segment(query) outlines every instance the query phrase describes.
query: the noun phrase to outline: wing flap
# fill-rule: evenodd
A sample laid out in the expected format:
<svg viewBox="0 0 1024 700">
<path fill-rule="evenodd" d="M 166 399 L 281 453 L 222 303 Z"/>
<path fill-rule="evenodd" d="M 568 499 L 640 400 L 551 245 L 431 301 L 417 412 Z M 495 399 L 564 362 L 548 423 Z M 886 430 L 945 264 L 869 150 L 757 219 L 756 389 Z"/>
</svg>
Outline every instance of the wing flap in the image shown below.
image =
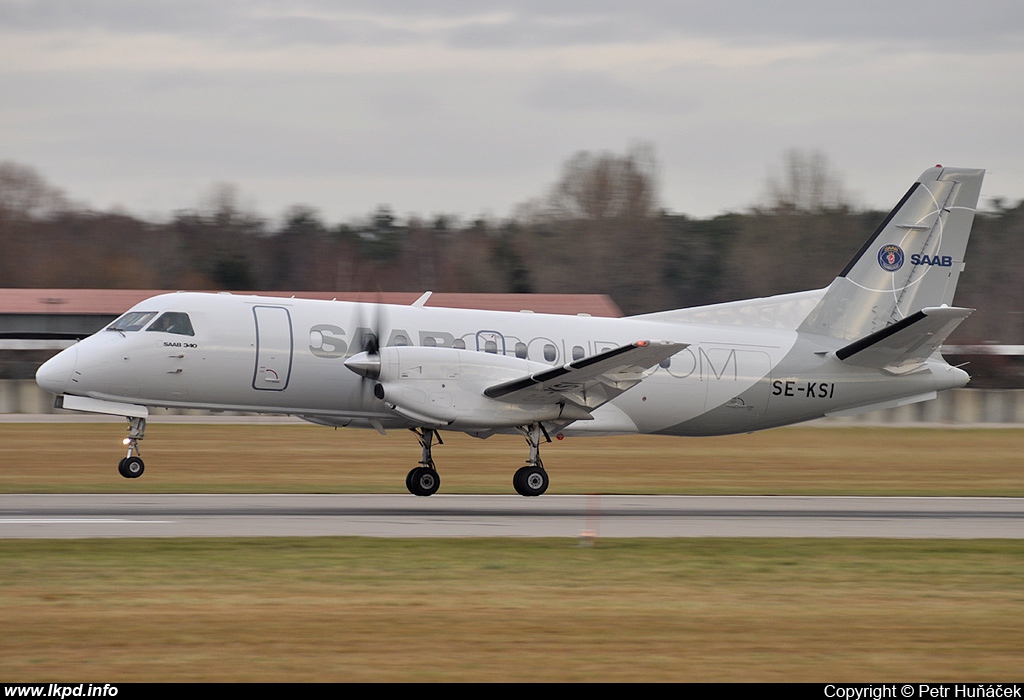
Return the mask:
<svg viewBox="0 0 1024 700">
<path fill-rule="evenodd" d="M 689 344 L 667 341 L 639 341 L 612 349 L 567 364 L 494 385 L 483 391 L 487 397 L 509 403 L 528 404 L 547 404 L 569 402 L 591 410 L 596 408 L 634 386 L 645 378 L 651 368 L 685 348 Z"/>
<path fill-rule="evenodd" d="M 896 374 L 904 374 L 918 368 L 932 355 L 936 352 L 947 337 L 964 319 L 972 313 L 973 309 L 943 306 L 925 308 L 881 330 L 870 334 L 836 351 L 837 358 L 847 364 L 874 369 L 881 369 Z"/>
</svg>

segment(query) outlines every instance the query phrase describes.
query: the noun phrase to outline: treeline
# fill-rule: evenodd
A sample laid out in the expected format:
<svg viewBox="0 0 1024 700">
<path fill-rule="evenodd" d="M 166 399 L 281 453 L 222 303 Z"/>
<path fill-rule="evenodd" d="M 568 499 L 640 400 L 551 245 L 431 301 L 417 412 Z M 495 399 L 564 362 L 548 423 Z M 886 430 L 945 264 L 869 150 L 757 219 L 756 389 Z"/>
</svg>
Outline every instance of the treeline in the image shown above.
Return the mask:
<svg viewBox="0 0 1024 700">
<path fill-rule="evenodd" d="M 510 292 L 533 293 L 607 293 L 629 314 L 776 294 L 827 285 L 883 219 L 886 212 L 857 210 L 845 202 L 833 179 L 816 159 L 790 154 L 785 176 L 769 184 L 770 202 L 760 207 L 700 220 L 659 208 L 653 158 L 647 149 L 636 149 L 624 155 L 583 153 L 570 160 L 553 191 L 523 206 L 507 221 L 400 218 L 383 206 L 362 221 L 328 225 L 312 207 L 293 207 L 278 225 L 240 209 L 231 187 L 220 188 L 207 207 L 175 213 L 169 221 L 156 223 L 121 213 L 91 211 L 71 203 L 28 167 L 0 163 L 0 285 L 8 287 L 201 289 L 218 290 Z M 990 341 L 1024 345 L 1024 318 L 1018 272 L 1024 264 L 1024 204 L 978 214 L 956 303 L 979 309 L 950 340 L 963 343 Z"/>
</svg>

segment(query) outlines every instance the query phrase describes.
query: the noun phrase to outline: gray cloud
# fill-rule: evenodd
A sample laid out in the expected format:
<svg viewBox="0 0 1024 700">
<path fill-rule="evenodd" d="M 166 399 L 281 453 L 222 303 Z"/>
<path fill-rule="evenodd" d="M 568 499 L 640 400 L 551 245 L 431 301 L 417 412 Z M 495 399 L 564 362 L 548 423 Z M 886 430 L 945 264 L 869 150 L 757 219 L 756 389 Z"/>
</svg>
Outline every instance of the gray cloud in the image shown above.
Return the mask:
<svg viewBox="0 0 1024 700">
<path fill-rule="evenodd" d="M 949 0 L 865 0 L 855 3 L 814 0 L 707 2 L 696 0 L 622 2 L 572 0 L 555 3 L 537 0 L 500 0 L 420 2 L 413 0 L 354 1 L 341 4 L 327 0 L 260 1 L 150 0 L 142 4 L 133 0 L 40 0 L 0 3 L 0 30 L 16 31 L 97 30 L 121 34 L 146 33 L 176 34 L 273 45 L 443 41 L 453 47 L 472 49 L 583 45 L 661 40 L 667 38 L 708 38 L 729 42 L 852 41 L 928 47 L 933 50 L 982 50 L 1019 45 L 1024 31 L 1024 5 L 1014 0 L 984 0 L 967 5 Z"/>
<path fill-rule="evenodd" d="M 0 158 L 30 164 L 73 197 L 167 211 L 192 204 L 210 181 L 231 181 L 271 212 L 300 200 L 318 206 L 329 217 L 346 218 L 388 201 L 401 211 L 509 212 L 516 203 L 540 194 L 557 177 L 561 164 L 577 150 L 622 150 L 635 141 L 651 142 L 659 159 L 665 206 L 699 216 L 754 203 L 772 164 L 792 146 L 823 150 L 867 205 L 886 206 L 922 168 L 938 160 L 995 169 L 985 192 L 1024 197 L 1017 132 L 1024 113 L 1024 4 L 1016 1 L 963 3 L 948 0 L 885 2 L 665 2 L 445 0 L 258 1 L 158 0 L 0 0 Z"/>
<path fill-rule="evenodd" d="M 541 79 L 536 86 L 526 94 L 526 103 L 539 109 L 578 112 L 609 111 L 630 112 L 648 112 L 655 111 L 682 117 L 695 102 L 695 98 L 674 92 L 640 81 L 629 83 L 606 74 L 594 71 L 586 72 L 573 72 L 555 71 Z"/>
</svg>

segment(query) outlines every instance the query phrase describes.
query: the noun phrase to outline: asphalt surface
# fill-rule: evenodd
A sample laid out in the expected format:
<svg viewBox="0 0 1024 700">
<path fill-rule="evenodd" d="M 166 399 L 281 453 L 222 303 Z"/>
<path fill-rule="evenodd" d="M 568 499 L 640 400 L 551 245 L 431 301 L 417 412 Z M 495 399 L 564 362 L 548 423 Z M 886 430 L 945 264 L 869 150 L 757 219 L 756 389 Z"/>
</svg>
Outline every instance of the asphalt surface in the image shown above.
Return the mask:
<svg viewBox="0 0 1024 700">
<path fill-rule="evenodd" d="M 189 537 L 346 536 L 397 537 L 852 537 L 961 539 L 966 538 L 1024 538 L 1024 499 L 1002 498 L 630 496 L 545 496 L 530 499 L 517 496 L 437 495 L 426 499 L 408 495 L 260 495 L 0 494 L 0 538 Z"/>
</svg>

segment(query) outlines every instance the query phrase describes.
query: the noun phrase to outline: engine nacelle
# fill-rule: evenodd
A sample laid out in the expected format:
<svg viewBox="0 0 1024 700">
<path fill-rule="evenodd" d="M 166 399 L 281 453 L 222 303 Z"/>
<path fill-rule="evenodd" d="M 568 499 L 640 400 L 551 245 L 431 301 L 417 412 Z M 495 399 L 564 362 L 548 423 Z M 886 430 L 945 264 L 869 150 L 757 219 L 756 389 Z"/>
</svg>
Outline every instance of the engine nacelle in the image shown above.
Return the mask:
<svg viewBox="0 0 1024 700">
<path fill-rule="evenodd" d="M 575 406 L 558 404 L 516 404 L 488 398 L 482 392 L 490 386 L 545 370 L 551 366 L 513 357 L 451 348 L 404 346 L 381 348 L 377 356 L 362 352 L 346 361 L 346 366 L 365 377 L 377 380 L 375 395 L 400 415 L 425 425 L 442 426 L 460 430 L 494 427 L 510 427 L 560 419 L 589 419 L 589 414 Z"/>
</svg>

